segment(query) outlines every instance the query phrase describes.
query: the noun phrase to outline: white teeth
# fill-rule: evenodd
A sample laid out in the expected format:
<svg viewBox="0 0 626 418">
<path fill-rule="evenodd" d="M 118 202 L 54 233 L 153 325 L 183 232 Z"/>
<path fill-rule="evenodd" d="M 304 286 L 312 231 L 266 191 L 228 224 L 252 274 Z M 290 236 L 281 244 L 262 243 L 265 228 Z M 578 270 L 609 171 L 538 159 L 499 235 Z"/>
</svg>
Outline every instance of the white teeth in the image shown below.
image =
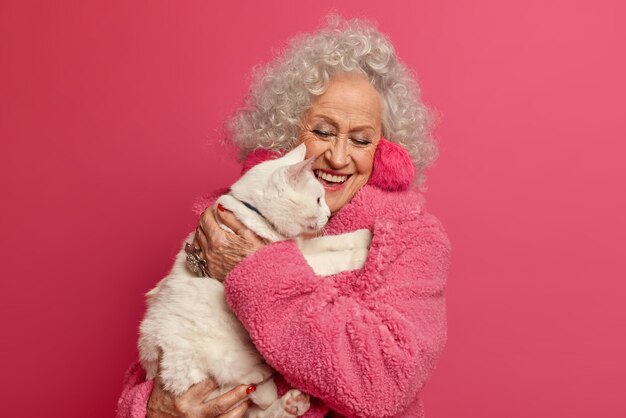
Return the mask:
<svg viewBox="0 0 626 418">
<path fill-rule="evenodd" d="M 335 183 L 342 183 L 346 181 L 348 177 L 348 176 L 345 175 L 339 176 L 332 175 L 324 172 L 320 170 L 316 170 L 316 173 L 317 177 L 321 178 L 327 181 Z"/>
</svg>

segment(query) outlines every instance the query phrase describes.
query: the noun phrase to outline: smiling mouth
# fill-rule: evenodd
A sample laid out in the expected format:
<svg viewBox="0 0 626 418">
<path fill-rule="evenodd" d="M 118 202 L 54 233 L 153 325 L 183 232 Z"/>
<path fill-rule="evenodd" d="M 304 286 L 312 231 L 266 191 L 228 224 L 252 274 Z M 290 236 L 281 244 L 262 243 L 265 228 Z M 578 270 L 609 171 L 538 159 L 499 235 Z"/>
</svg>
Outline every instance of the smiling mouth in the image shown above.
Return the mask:
<svg viewBox="0 0 626 418">
<path fill-rule="evenodd" d="M 323 181 L 323 184 L 332 185 L 339 185 L 345 183 L 347 179 L 351 177 L 351 175 L 335 175 L 318 169 L 313 171 L 318 179 Z"/>
</svg>

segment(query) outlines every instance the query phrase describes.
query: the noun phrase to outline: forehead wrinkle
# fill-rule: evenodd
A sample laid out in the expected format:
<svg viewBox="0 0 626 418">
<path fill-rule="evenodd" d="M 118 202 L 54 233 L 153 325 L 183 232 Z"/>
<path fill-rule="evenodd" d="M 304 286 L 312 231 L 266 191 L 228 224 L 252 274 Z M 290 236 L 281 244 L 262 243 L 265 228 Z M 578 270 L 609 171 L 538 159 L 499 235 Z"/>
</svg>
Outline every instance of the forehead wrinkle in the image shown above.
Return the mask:
<svg viewBox="0 0 626 418">
<path fill-rule="evenodd" d="M 355 112 L 361 114 L 350 113 L 352 114 L 341 116 L 327 114 L 335 112 L 315 112 L 311 117 L 321 119 L 339 129 L 351 132 L 361 131 L 369 129 L 370 130 L 376 131 L 376 129 L 372 124 L 370 115 L 363 114 L 369 112 Z M 357 116 L 357 120 L 353 122 L 353 116 Z M 363 116 L 362 122 L 358 116 Z M 347 126 L 343 126 L 345 121 L 347 121 Z"/>
<path fill-rule="evenodd" d="M 354 132 L 359 130 L 370 129 L 377 133 L 382 130 L 382 99 L 376 89 L 365 79 L 361 79 L 353 74 L 334 75 L 327 91 L 314 99 L 308 113 L 309 118 L 319 117 L 343 132 Z"/>
</svg>

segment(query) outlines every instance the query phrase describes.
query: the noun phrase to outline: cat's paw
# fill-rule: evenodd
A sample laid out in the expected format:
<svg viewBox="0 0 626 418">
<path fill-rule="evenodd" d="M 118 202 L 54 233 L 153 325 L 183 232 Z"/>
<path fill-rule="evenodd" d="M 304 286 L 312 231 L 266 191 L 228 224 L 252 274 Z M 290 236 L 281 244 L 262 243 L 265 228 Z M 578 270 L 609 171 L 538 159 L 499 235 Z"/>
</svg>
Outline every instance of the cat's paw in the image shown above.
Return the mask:
<svg viewBox="0 0 626 418">
<path fill-rule="evenodd" d="M 350 270 L 362 269 L 365 264 L 368 256 L 368 248 L 361 248 L 359 249 L 354 249 L 350 257 Z"/>
<path fill-rule="evenodd" d="M 283 416 L 286 418 L 296 417 L 304 415 L 310 407 L 310 402 L 309 395 L 303 393 L 296 389 L 292 389 L 282 396 L 281 400 L 283 405 L 284 410 L 288 415 Z"/>
<path fill-rule="evenodd" d="M 259 364 L 254 367 L 250 372 L 238 379 L 247 384 L 258 384 L 266 380 L 274 374 L 274 370 L 270 366 L 266 364 Z"/>
<path fill-rule="evenodd" d="M 366 229 L 359 229 L 351 233 L 352 237 L 353 247 L 351 248 L 363 248 L 368 249 L 370 245 L 372 238 L 372 234 L 370 230 Z"/>
</svg>

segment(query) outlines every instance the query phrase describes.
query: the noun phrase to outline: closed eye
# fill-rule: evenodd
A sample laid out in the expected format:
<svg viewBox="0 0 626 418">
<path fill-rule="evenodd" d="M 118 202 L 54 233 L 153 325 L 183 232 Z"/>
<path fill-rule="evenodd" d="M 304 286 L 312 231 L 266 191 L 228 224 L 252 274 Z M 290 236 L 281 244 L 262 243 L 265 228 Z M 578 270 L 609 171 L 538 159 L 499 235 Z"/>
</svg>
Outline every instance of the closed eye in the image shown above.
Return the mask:
<svg viewBox="0 0 626 418">
<path fill-rule="evenodd" d="M 321 138 L 329 138 L 333 136 L 333 133 L 326 131 L 317 129 L 312 131 L 315 135 Z"/>
<path fill-rule="evenodd" d="M 368 139 L 355 138 L 351 138 L 351 140 L 355 145 L 360 146 L 366 146 L 370 144 L 373 142 Z"/>
</svg>

